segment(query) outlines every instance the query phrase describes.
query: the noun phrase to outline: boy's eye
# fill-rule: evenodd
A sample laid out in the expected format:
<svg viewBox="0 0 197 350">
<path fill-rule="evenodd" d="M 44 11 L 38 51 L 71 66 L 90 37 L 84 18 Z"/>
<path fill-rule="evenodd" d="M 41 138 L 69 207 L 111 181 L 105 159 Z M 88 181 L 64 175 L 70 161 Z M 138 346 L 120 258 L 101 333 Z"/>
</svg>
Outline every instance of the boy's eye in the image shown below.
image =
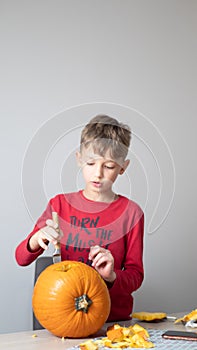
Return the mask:
<svg viewBox="0 0 197 350">
<path fill-rule="evenodd" d="M 94 162 L 87 162 L 86 164 L 90 166 L 94 165 Z"/>
<path fill-rule="evenodd" d="M 115 168 L 114 166 L 105 165 L 105 166 L 107 169 L 111 169 L 111 170 Z"/>
</svg>

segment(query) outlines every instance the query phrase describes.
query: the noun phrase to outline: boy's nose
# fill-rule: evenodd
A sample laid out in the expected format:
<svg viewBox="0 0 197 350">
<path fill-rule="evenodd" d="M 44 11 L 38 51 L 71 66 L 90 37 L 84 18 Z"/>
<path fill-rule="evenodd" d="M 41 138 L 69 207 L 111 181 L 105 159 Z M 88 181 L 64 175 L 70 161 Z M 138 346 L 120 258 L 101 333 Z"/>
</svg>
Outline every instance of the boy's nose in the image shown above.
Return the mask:
<svg viewBox="0 0 197 350">
<path fill-rule="evenodd" d="M 103 171 L 102 166 L 98 165 L 97 166 L 95 172 L 95 176 L 99 178 L 101 178 L 103 174 Z"/>
</svg>

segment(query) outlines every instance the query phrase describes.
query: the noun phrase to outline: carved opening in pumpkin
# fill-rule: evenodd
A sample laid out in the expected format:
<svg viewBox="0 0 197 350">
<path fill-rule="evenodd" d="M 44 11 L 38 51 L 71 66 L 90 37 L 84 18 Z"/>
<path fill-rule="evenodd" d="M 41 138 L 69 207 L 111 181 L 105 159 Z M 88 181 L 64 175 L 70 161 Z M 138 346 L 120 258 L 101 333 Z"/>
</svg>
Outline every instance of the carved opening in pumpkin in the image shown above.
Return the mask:
<svg viewBox="0 0 197 350">
<path fill-rule="evenodd" d="M 72 267 L 73 269 L 73 265 L 71 264 L 66 264 L 62 265 L 58 267 L 55 268 L 55 271 L 59 271 L 66 272 L 70 270 Z"/>
<path fill-rule="evenodd" d="M 83 294 L 83 295 L 76 298 L 75 299 L 75 307 L 77 311 L 83 311 L 85 313 L 89 312 L 88 311 L 89 306 L 92 304 L 92 300 L 89 298 L 87 294 Z"/>
</svg>

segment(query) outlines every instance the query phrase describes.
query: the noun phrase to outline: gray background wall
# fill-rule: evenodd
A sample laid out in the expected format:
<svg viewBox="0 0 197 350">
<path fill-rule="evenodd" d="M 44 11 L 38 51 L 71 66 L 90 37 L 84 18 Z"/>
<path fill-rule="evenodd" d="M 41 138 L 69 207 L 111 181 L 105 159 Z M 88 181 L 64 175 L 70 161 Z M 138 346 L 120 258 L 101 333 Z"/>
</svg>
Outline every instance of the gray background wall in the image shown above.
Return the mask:
<svg viewBox="0 0 197 350">
<path fill-rule="evenodd" d="M 145 280 L 140 290 L 135 293 L 135 310 L 176 312 L 196 308 L 196 289 L 197 285 L 196 264 L 196 184 L 197 172 L 195 152 L 196 148 L 196 70 L 197 2 L 193 0 L 170 0 L 78 1 L 54 0 L 30 1 L 4 1 L 0 0 L 0 32 L 1 52 L 0 56 L 1 122 L 1 208 L 0 299 L 0 333 L 32 329 L 31 299 L 33 284 L 34 264 L 24 268 L 17 266 L 14 256 L 15 247 L 31 230 L 36 216 L 44 210 L 47 200 L 57 192 L 73 190 L 82 186 L 80 174 L 73 159 L 81 127 L 95 113 L 106 112 L 130 124 L 133 130 L 133 147 L 130 152 L 131 164 L 127 173 L 116 185 L 116 190 L 134 198 L 142 206 L 146 213 L 145 254 Z"/>
</svg>

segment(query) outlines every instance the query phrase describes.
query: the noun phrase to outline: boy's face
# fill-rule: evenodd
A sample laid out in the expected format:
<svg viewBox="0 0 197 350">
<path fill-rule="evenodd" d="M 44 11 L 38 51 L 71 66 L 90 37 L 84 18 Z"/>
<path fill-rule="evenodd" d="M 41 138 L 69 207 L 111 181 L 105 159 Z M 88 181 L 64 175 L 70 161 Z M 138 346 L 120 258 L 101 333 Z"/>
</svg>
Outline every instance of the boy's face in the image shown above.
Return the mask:
<svg viewBox="0 0 197 350">
<path fill-rule="evenodd" d="M 91 147 L 83 148 L 81 153 L 77 152 L 77 158 L 79 163 L 82 168 L 83 175 L 86 185 L 85 190 L 94 200 L 94 196 L 99 195 L 107 197 L 109 195 L 110 198 L 112 191 L 112 186 L 119 174 L 123 174 L 125 170 L 129 163 L 129 160 L 125 161 L 122 159 L 112 159 L 108 150 L 105 155 L 106 156 L 102 156 L 94 153 Z"/>
</svg>

